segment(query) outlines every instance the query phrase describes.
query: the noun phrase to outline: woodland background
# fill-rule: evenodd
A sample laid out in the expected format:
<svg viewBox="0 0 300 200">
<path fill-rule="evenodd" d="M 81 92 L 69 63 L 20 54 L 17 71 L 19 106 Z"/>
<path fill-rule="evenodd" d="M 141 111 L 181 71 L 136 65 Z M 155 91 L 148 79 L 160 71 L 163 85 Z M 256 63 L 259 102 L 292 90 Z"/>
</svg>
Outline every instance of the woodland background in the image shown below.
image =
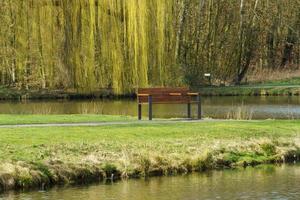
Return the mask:
<svg viewBox="0 0 300 200">
<path fill-rule="evenodd" d="M 0 0 L 0 84 L 9 87 L 28 89 L 74 89 L 78 91 L 92 91 L 102 88 L 112 88 L 116 94 L 123 94 L 133 92 L 137 87 L 160 86 L 186 86 L 197 87 L 207 83 L 203 73 L 212 73 L 213 84 L 239 84 L 244 81 L 248 73 L 254 70 L 267 69 L 271 70 L 290 69 L 300 69 L 300 0 Z"/>
</svg>

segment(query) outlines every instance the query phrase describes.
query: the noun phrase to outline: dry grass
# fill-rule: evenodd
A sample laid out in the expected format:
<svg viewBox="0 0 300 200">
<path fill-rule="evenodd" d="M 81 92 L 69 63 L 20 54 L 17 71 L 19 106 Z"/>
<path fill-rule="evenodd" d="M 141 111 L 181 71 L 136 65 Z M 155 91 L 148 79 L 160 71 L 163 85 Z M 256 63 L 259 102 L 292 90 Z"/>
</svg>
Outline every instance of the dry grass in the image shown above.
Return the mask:
<svg viewBox="0 0 300 200">
<path fill-rule="evenodd" d="M 253 116 L 253 112 L 252 110 L 248 110 L 243 104 L 237 107 L 233 107 L 228 113 L 227 112 L 226 119 L 243 120 L 252 120 Z"/>
<path fill-rule="evenodd" d="M 246 78 L 247 82 L 260 83 L 262 83 L 270 81 L 277 81 L 291 79 L 300 77 L 300 69 L 260 69 L 258 68 L 250 72 Z"/>
</svg>

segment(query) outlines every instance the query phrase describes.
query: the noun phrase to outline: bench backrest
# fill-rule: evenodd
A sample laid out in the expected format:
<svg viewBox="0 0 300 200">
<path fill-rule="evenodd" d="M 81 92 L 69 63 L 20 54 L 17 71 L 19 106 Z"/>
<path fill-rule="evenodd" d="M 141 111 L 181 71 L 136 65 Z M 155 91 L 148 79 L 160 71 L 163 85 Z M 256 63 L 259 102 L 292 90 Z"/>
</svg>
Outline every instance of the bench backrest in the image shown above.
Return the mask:
<svg viewBox="0 0 300 200">
<path fill-rule="evenodd" d="M 191 100 L 191 96 L 188 88 L 140 88 L 139 87 L 137 97 L 138 95 L 138 103 L 148 103 L 148 98 L 151 94 L 152 99 L 152 103 L 189 103 Z"/>
</svg>

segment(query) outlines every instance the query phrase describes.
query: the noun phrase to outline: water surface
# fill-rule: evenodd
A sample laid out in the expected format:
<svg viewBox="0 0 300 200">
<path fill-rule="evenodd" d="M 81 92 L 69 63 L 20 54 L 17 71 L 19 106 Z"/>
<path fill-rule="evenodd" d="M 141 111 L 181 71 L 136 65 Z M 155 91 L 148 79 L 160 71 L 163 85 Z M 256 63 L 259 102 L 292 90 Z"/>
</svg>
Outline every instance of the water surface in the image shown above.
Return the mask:
<svg viewBox="0 0 300 200">
<path fill-rule="evenodd" d="M 300 198 L 300 165 L 290 166 L 285 165 L 280 167 L 270 166 L 263 166 L 252 168 L 233 170 L 215 171 L 208 173 L 171 177 L 151 178 L 147 180 L 134 180 L 122 181 L 110 184 L 102 184 L 83 187 L 55 188 L 48 191 L 31 192 L 23 193 L 11 193 L 0 196 L 0 200 L 8 199 L 27 200 L 42 200 L 40 199 L 55 200 L 81 199 L 90 200 L 156 200 L 196 200 L 225 199 L 231 200 L 236 199 L 274 199 L 287 200 Z"/>
<path fill-rule="evenodd" d="M 300 119 L 300 97 L 255 97 L 205 97 L 202 99 L 203 113 L 204 117 L 211 118 L 238 118 L 240 117 L 250 119 Z M 0 101 L 0 114 L 98 114 L 121 115 L 126 115 L 137 116 L 137 105 L 136 100 L 130 100 L 89 100 L 67 101 L 58 100 L 54 101 L 34 101 L 16 102 Z M 182 118 L 187 116 L 187 105 L 163 105 L 154 105 L 153 108 L 154 117 L 163 118 L 178 117 Z M 143 108 L 143 115 L 147 116 L 147 107 L 146 104 Z M 193 106 L 194 116 L 196 115 L 196 108 Z"/>
</svg>

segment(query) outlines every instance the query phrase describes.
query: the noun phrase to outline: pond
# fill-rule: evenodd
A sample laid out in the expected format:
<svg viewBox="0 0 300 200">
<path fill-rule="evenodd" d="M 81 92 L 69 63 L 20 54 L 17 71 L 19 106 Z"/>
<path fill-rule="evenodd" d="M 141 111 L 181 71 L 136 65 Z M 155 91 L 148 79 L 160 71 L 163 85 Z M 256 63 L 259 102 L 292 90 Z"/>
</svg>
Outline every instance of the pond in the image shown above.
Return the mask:
<svg viewBox="0 0 300 200">
<path fill-rule="evenodd" d="M 98 200 L 104 199 L 107 200 L 166 200 L 195 200 L 226 199 L 230 200 L 235 199 L 279 199 L 283 200 L 288 199 L 299 199 L 300 193 L 300 165 L 283 165 L 281 166 L 260 166 L 253 168 L 217 171 L 213 171 L 207 173 L 168 177 L 151 178 L 147 180 L 132 180 L 122 181 L 114 183 L 72 187 L 60 188 L 54 188 L 48 191 L 42 191 L 18 193 L 9 193 L 0 195 L 0 200 L 8 200 L 12 199 L 23 200 L 36 200 L 45 199 L 50 200 L 75 199 Z"/>
<path fill-rule="evenodd" d="M 211 118 L 218 118 L 223 119 L 227 118 L 240 119 L 300 119 L 300 97 L 285 97 L 281 96 L 275 97 L 250 97 L 205 97 L 202 99 L 203 113 L 204 117 Z M 82 100 L 70 101 L 66 100 L 46 101 L 18 101 L 14 102 L 2 101 L 0 103 L 0 113 L 3 114 L 98 114 L 121 115 L 126 115 L 137 116 L 137 105 L 136 100 L 128 99 L 126 100 Z M 187 107 L 186 105 L 167 105 L 154 105 L 153 109 L 154 117 L 161 118 L 179 117 L 180 118 L 186 117 Z M 143 115 L 147 116 L 147 107 L 146 104 L 143 108 Z M 196 109 L 194 106 L 194 117 L 196 114 Z"/>
</svg>

